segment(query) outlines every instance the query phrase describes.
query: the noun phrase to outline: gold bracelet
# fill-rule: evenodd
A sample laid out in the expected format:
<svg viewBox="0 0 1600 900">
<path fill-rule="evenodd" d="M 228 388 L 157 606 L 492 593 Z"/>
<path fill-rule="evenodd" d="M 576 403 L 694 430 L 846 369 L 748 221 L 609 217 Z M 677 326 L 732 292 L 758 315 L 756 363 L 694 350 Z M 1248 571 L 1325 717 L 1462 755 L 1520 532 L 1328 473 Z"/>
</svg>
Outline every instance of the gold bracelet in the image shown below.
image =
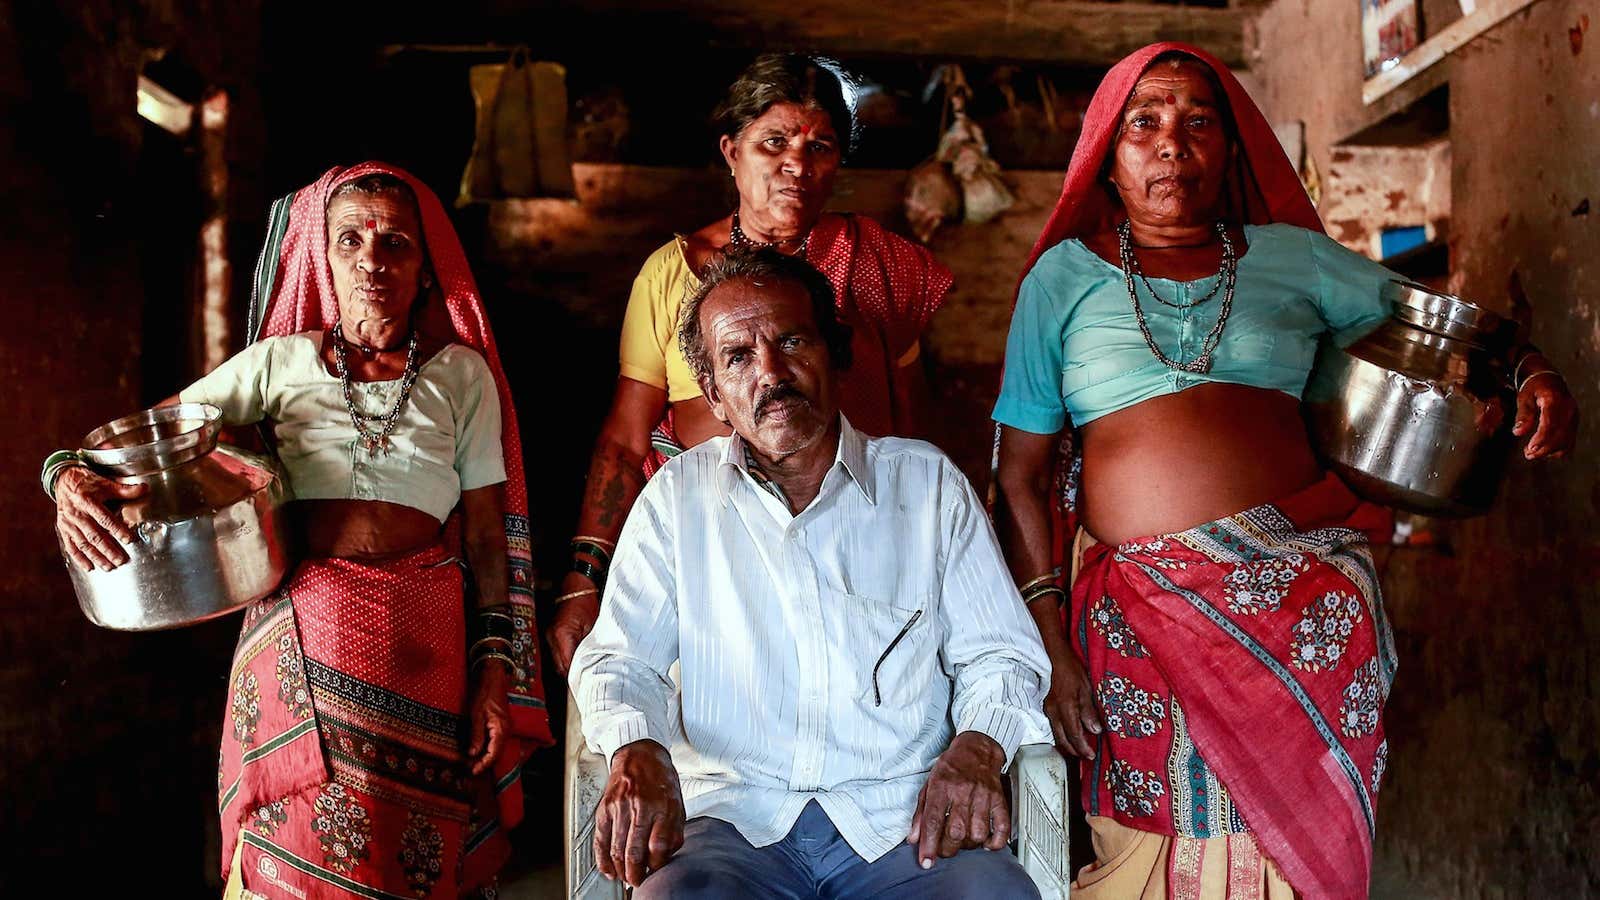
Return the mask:
<svg viewBox="0 0 1600 900">
<path fill-rule="evenodd" d="M 596 588 L 585 588 L 558 596 L 553 600 L 553 604 L 559 604 L 578 597 L 592 594 L 598 595 L 600 591 Z"/>
<path fill-rule="evenodd" d="M 480 647 L 489 644 L 496 643 L 503 644 L 507 652 L 511 651 L 513 645 L 511 640 L 503 637 L 491 636 L 486 636 L 473 643 L 469 649 L 469 658 L 475 655 Z"/>
<path fill-rule="evenodd" d="M 1058 578 L 1060 574 L 1060 568 L 1052 570 L 1029 581 L 1018 589 L 1020 594 L 1026 594 L 1031 590 L 1045 583 L 1051 582 Z"/>
<path fill-rule="evenodd" d="M 1052 585 L 1041 589 L 1036 590 L 1023 598 L 1026 605 L 1031 606 L 1032 603 L 1049 595 L 1053 594 L 1057 596 L 1056 604 L 1058 608 L 1065 605 L 1067 597 L 1065 590 L 1057 586 Z"/>
<path fill-rule="evenodd" d="M 616 542 L 611 540 L 591 535 L 575 535 L 569 543 L 583 541 L 597 544 L 614 551 L 616 547 Z"/>
<path fill-rule="evenodd" d="M 470 669 L 474 669 L 487 659 L 499 659 L 505 663 L 513 677 L 519 680 L 523 677 L 522 672 L 516 662 L 510 655 L 496 651 L 490 651 L 482 654 L 472 660 Z"/>
</svg>

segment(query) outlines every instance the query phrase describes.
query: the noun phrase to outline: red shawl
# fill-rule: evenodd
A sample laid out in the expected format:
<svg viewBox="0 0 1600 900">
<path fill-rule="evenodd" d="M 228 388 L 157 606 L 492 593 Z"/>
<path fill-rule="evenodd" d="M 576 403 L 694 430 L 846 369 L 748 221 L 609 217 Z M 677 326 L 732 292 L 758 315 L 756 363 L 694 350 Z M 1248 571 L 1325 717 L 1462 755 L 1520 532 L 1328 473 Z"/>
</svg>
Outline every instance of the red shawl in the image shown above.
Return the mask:
<svg viewBox="0 0 1600 900">
<path fill-rule="evenodd" d="M 1287 223 L 1323 233 L 1318 215 L 1270 125 L 1244 89 L 1223 63 L 1203 50 L 1179 42 L 1163 42 L 1147 46 L 1122 60 L 1108 72 L 1092 99 L 1057 204 L 1021 273 L 1024 278 L 1044 252 L 1066 239 L 1086 237 L 1109 229 L 1125 216 L 1106 190 L 1099 175 L 1117 134 L 1126 102 L 1137 82 L 1154 59 L 1166 52 L 1183 52 L 1210 67 L 1223 87 L 1239 139 L 1235 191 L 1242 201 L 1243 224 Z"/>
<path fill-rule="evenodd" d="M 924 247 L 894 235 L 870 218 L 852 215 L 823 215 L 810 235 L 806 258 L 833 283 L 840 318 L 852 326 L 852 366 L 843 373 L 840 386 L 841 406 L 854 426 L 871 435 L 921 436 L 927 423 L 916 420 L 917 410 L 909 408 L 897 386 L 901 359 L 916 343 L 953 283 L 952 274 Z"/>
<path fill-rule="evenodd" d="M 418 202 L 427 250 L 437 284 L 424 301 L 417 327 L 425 333 L 449 338 L 482 354 L 494 375 L 502 412 L 502 439 L 507 477 L 505 485 L 509 599 L 518 618 L 517 651 L 526 679 L 514 682 L 509 701 L 516 747 L 496 764 L 495 776 L 503 786 L 500 792 L 502 825 L 508 829 L 522 819 L 522 802 L 518 771 L 531 750 L 554 743 L 544 702 L 534 610 L 527 495 L 518 426 L 511 395 L 477 286 L 457 234 L 435 193 L 405 170 L 376 161 L 331 169 L 315 183 L 295 193 L 284 225 L 275 211 L 274 222 L 284 229 L 275 255 L 271 244 L 278 235 L 273 227 L 261 264 L 269 280 L 264 281 L 262 325 L 252 339 L 326 329 L 338 321 L 337 302 L 327 255 L 326 203 L 336 187 L 363 176 L 382 173 L 398 177 L 410 186 Z"/>
</svg>

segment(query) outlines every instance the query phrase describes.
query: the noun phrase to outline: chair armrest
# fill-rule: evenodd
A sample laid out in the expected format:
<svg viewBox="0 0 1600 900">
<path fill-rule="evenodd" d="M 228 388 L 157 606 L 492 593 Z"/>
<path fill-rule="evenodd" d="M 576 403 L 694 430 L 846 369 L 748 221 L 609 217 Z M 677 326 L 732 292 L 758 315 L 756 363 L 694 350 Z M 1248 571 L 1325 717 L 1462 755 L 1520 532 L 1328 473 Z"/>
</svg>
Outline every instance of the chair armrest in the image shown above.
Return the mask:
<svg viewBox="0 0 1600 900">
<path fill-rule="evenodd" d="M 1038 887 L 1044 900 L 1066 900 L 1072 880 L 1068 848 L 1068 824 L 1071 818 L 1072 779 L 1068 763 L 1051 744 L 1031 744 L 1020 747 L 1010 770 L 1016 852 L 1019 862 Z"/>
<path fill-rule="evenodd" d="M 564 797 L 566 884 L 568 900 L 623 900 L 626 891 L 622 882 L 606 880 L 595 867 L 592 847 L 595 813 L 609 777 L 609 768 L 604 757 L 589 750 L 582 733 L 580 712 L 576 698 L 569 693 L 566 721 L 564 780 Z"/>
</svg>

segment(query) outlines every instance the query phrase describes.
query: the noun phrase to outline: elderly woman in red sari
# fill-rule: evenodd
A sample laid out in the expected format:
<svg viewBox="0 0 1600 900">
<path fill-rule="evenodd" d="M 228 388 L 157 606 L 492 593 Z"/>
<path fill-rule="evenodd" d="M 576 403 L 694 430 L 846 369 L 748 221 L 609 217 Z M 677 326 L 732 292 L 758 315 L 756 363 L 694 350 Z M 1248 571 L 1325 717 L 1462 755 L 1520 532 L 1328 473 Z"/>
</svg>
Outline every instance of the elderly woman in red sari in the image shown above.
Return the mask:
<svg viewBox="0 0 1600 900">
<path fill-rule="evenodd" d="M 215 404 L 231 426 L 267 421 L 292 491 L 303 559 L 276 595 L 248 609 L 231 671 L 218 783 L 228 895 L 453 898 L 491 883 L 508 850 L 504 832 L 522 815 L 518 770 L 527 750 L 551 742 L 539 679 L 528 572 L 526 501 L 516 421 L 475 283 L 443 209 L 428 188 L 396 168 L 370 163 L 332 171 L 276 208 L 261 271 L 270 278 L 260 339 L 171 400 Z M 128 526 L 105 503 L 136 494 L 81 467 L 66 467 L 52 478 L 62 544 L 77 566 L 110 568 L 127 561 Z M 460 509 L 459 540 L 444 523 Z M 454 548 L 464 547 L 468 583 Z"/>
<path fill-rule="evenodd" d="M 548 635 L 557 668 L 564 673 L 577 646 L 596 622 L 605 570 L 625 518 L 647 477 L 670 457 L 711 437 L 731 434 L 712 414 L 676 340 L 679 308 L 709 261 L 728 248 L 770 248 L 807 260 L 833 283 L 840 318 L 853 328 L 852 367 L 841 383 L 842 407 L 854 425 L 868 435 L 920 436 L 919 408 L 925 404 L 918 338 L 952 284 L 951 274 L 924 248 L 891 234 L 867 217 L 822 213 L 853 132 L 853 116 L 840 75 L 818 59 L 793 53 L 759 56 L 734 82 L 717 113 L 721 152 L 739 196 L 731 214 L 691 234 L 678 236 L 647 258 L 633 286 L 622 328 L 620 371 L 612 404 L 596 444 L 574 541 L 572 569 L 564 579 Z"/>
<path fill-rule="evenodd" d="M 1007 555 L 1050 653 L 1054 674 L 1046 705 L 1061 752 L 1082 757 L 1082 792 L 1099 862 L 1080 873 L 1075 898 L 1365 897 L 1369 877 L 1375 802 L 1387 755 L 1380 714 L 1397 662 L 1355 496 L 1318 465 L 1297 408 L 1319 338 L 1327 332 L 1346 345 L 1388 317 L 1378 290 L 1392 273 L 1329 239 L 1265 121 L 1224 65 L 1197 49 L 1167 44 L 1145 48 L 1111 70 L 1094 98 L 1056 210 L 1022 278 L 995 418 L 1000 424 L 998 525 Z M 1563 455 L 1574 441 L 1575 408 L 1560 376 L 1536 352 L 1525 350 L 1515 426 L 1530 458 Z M 1082 551 L 1065 618 L 1058 570 L 1075 530 L 1070 500 L 1094 545 Z M 1081 469 L 1061 462 L 1064 437 L 1081 452 Z"/>
</svg>

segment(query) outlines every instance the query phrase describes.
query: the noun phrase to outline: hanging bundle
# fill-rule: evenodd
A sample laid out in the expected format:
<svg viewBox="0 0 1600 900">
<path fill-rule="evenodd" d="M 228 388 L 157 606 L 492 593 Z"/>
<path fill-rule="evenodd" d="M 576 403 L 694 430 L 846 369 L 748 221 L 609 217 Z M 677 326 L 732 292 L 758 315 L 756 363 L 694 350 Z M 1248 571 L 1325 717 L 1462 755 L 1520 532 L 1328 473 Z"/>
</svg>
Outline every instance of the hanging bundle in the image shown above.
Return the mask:
<svg viewBox="0 0 1600 900">
<path fill-rule="evenodd" d="M 529 61 L 527 48 L 518 47 L 506 63 L 474 66 L 469 75 L 477 113 L 476 139 L 462 181 L 458 205 L 486 199 L 506 197 L 572 196 L 574 189 L 567 143 L 567 99 L 564 67 L 557 63 Z"/>
<path fill-rule="evenodd" d="M 906 188 L 905 209 L 907 220 L 916 238 L 925 244 L 944 222 L 960 219 L 968 223 L 982 223 L 990 220 L 1014 204 L 1016 199 L 1000 177 L 1000 168 L 989 154 L 987 142 L 982 130 L 964 111 L 972 92 L 959 65 L 942 67 L 935 81 L 929 83 L 925 96 L 930 98 L 938 83 L 944 87 L 945 101 L 940 129 L 941 135 L 935 155 L 911 170 Z"/>
<path fill-rule="evenodd" d="M 1014 204 L 1015 197 L 1000 177 L 1000 168 L 989 154 L 987 141 L 980 127 L 966 115 L 965 107 L 971 91 L 959 67 L 953 65 L 946 73 L 947 102 L 953 120 L 941 138 L 935 158 L 949 165 L 952 173 L 961 185 L 963 196 L 964 221 L 971 224 L 987 222 Z"/>
<path fill-rule="evenodd" d="M 925 245 L 944 222 L 957 220 L 961 215 L 963 199 L 961 185 L 945 164 L 934 158 L 929 158 L 912 169 L 908 175 L 905 202 L 905 214 L 914 236 Z"/>
</svg>

